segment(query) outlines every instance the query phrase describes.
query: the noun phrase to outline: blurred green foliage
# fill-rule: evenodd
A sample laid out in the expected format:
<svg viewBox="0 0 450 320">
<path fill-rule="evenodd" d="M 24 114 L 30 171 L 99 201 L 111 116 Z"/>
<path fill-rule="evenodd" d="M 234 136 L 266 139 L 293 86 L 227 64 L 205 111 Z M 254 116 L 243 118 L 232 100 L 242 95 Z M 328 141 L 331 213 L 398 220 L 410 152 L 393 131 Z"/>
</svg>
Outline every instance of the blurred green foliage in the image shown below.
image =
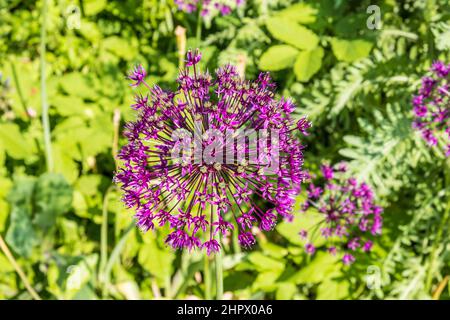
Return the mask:
<svg viewBox="0 0 450 320">
<path fill-rule="evenodd" d="M 0 231 L 33 286 L 43 299 L 136 299 L 205 297 L 203 256 L 170 251 L 162 242 L 167 230 L 142 234 L 132 226 L 132 214 L 120 203 L 120 194 L 112 184 L 112 175 L 115 168 L 115 140 L 124 122 L 135 117 L 129 109 L 133 96 L 124 75 L 135 63 L 142 63 L 149 72 L 149 82 L 172 88 L 178 71 L 178 50 L 174 30 L 179 25 L 187 29 L 187 47 L 199 46 L 203 53 L 203 67 L 212 70 L 223 63 L 245 61 L 246 76 L 253 79 L 260 70 L 271 71 L 280 94 L 293 97 L 297 104 L 296 115 L 308 115 L 314 124 L 305 155 L 306 167 L 315 172 L 321 162 L 346 160 L 357 177 L 365 179 L 375 188 L 379 201 L 386 209 L 383 235 L 371 255 L 358 258 L 356 265 L 345 267 L 328 254 L 305 255 L 298 230 L 314 226 L 318 216 L 298 213 L 293 223 L 281 222 L 273 233 L 258 234 L 258 246 L 247 253 L 233 245 L 233 239 L 225 239 L 225 297 L 237 299 L 309 299 L 430 298 L 439 286 L 445 286 L 439 298 L 450 299 L 450 290 L 444 279 L 450 272 L 448 225 L 442 224 L 449 186 L 444 181 L 445 161 L 438 149 L 429 149 L 411 129 L 410 98 L 420 82 L 420 78 L 435 58 L 450 62 L 450 6 L 446 0 L 390 0 L 376 1 L 381 11 L 381 29 L 370 30 L 365 24 L 370 15 L 366 10 L 372 1 L 341 0 L 337 1 L 247 0 L 246 5 L 231 15 L 217 18 L 203 27 L 203 40 L 197 44 L 195 37 L 197 16 L 178 12 L 172 0 L 131 0 L 127 1 L 59 0 L 48 1 L 47 24 L 46 83 L 50 109 L 51 132 L 55 173 L 46 173 L 42 130 L 39 76 L 40 12 L 43 1 L 0 0 Z M 27 299 L 31 297 L 8 260 L 0 253 L 0 299 Z M 119 145 L 125 142 L 120 135 Z"/>
</svg>

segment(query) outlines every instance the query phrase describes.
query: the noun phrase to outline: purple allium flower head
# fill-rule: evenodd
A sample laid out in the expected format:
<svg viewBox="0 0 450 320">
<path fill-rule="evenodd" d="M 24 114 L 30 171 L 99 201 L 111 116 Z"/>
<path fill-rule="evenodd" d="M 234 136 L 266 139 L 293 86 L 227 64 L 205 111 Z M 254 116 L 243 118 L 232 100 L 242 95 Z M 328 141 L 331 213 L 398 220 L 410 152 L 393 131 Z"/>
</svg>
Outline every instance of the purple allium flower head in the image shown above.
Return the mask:
<svg viewBox="0 0 450 320">
<path fill-rule="evenodd" d="M 321 165 L 322 176 L 315 178 L 310 174 L 309 186 L 306 190 L 307 199 L 302 207 L 304 212 L 315 209 L 321 217 L 319 221 L 320 225 L 320 233 L 312 232 L 310 237 L 305 237 L 309 234 L 303 229 L 299 233 L 306 242 L 305 251 L 311 255 L 317 248 L 313 252 L 310 247 L 313 243 L 314 237 L 319 236 L 325 239 L 324 249 L 334 255 L 341 252 L 344 264 L 352 264 L 355 260 L 355 254 L 371 251 L 374 238 L 381 234 L 382 222 L 382 208 L 374 204 L 374 196 L 370 187 L 364 182 L 359 183 L 356 179 L 348 176 L 346 167 L 342 162 L 333 167 L 326 165 Z"/>
<path fill-rule="evenodd" d="M 413 122 L 413 128 L 420 131 L 422 138 L 431 146 L 437 146 L 441 135 L 447 142 L 444 149 L 446 157 L 450 156 L 450 92 L 449 88 L 450 82 L 450 64 L 446 65 L 440 61 L 435 61 L 430 69 L 431 75 L 422 78 L 422 85 L 419 90 L 419 94 L 414 96 L 412 100 L 413 110 L 415 118 Z"/>
<path fill-rule="evenodd" d="M 138 112 L 137 120 L 126 124 L 124 135 L 129 140 L 118 155 L 122 161 L 115 175 L 115 180 L 123 191 L 123 202 L 130 208 L 134 208 L 137 225 L 144 231 L 165 226 L 171 230 L 165 242 L 175 249 L 201 249 L 210 254 L 220 250 L 220 244 L 215 237 L 219 235 L 227 236 L 232 232 L 238 232 L 239 243 L 244 247 L 250 247 L 256 243 L 252 231 L 255 227 L 265 231 L 272 230 L 279 218 L 291 219 L 295 198 L 305 177 L 303 169 L 303 146 L 297 138 L 305 130 L 299 130 L 290 113 L 295 109 L 287 99 L 275 100 L 274 86 L 268 73 L 261 73 L 256 81 L 248 81 L 241 78 L 233 66 L 228 65 L 218 69 L 213 77 L 199 68 L 201 53 L 188 51 L 186 69 L 179 72 L 178 89 L 174 92 L 164 90 L 157 86 L 149 87 L 148 95 L 138 94 L 132 108 Z M 305 122 L 305 129 L 311 125 Z"/>
<path fill-rule="evenodd" d="M 177 5 L 178 9 L 187 13 L 191 13 L 195 12 L 200 9 L 202 10 L 201 13 L 202 17 L 206 17 L 211 18 L 214 16 L 219 15 L 225 16 L 231 14 L 234 9 L 244 4 L 244 0 L 182 0 L 175 0 L 175 4 Z"/>
</svg>

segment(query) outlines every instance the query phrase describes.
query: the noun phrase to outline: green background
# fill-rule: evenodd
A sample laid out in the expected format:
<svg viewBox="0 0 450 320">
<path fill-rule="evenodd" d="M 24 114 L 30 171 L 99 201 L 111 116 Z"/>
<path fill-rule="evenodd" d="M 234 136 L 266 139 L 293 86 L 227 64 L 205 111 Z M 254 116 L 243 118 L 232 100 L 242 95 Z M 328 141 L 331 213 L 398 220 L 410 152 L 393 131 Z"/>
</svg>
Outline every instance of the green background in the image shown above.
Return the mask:
<svg viewBox="0 0 450 320">
<path fill-rule="evenodd" d="M 121 134 L 124 122 L 136 118 L 130 107 L 134 94 L 126 79 L 127 71 L 140 62 L 147 69 L 150 83 L 174 89 L 179 63 L 175 26 L 186 27 L 187 48 L 199 47 L 204 55 L 200 67 L 212 70 L 226 63 L 245 63 L 246 78 L 254 79 L 260 70 L 271 71 L 280 95 L 293 97 L 297 105 L 296 116 L 307 115 L 314 125 L 306 140 L 305 167 L 315 173 L 322 162 L 348 161 L 351 173 L 373 185 L 379 203 L 385 208 L 383 233 L 371 254 L 359 258 L 350 268 L 325 253 L 307 257 L 297 232 L 313 223 L 314 219 L 299 213 L 300 194 L 294 223 L 281 222 L 273 232 L 257 234 L 258 244 L 251 250 L 240 250 L 229 243 L 224 245 L 225 297 L 235 299 L 449 299 L 450 291 L 446 281 L 450 272 L 448 220 L 443 219 L 450 189 L 444 178 L 445 161 L 441 148 L 428 148 L 412 127 L 411 98 L 432 62 L 438 58 L 449 63 L 450 37 L 450 7 L 447 0 L 411 1 L 333 1 L 249 0 L 234 13 L 202 24 L 202 35 L 196 34 L 198 15 L 179 12 L 171 0 L 85 1 L 48 1 L 46 12 L 46 55 L 41 55 L 42 1 L 0 0 L 0 233 L 31 284 L 42 299 L 102 299 L 206 298 L 202 254 L 174 252 L 163 244 L 163 239 L 168 230 L 142 233 L 132 226 L 132 212 L 124 208 L 111 179 L 116 166 L 113 156 L 125 141 Z M 32 299 L 10 261 L 1 253 L 0 258 L 0 299 Z M 48 98 L 54 171 L 47 172 L 41 112 L 42 108 L 41 57 L 45 64 L 45 88 Z M 366 24 L 371 15 L 365 11 L 370 4 L 377 4 L 381 11 L 380 29 L 370 30 Z"/>
</svg>

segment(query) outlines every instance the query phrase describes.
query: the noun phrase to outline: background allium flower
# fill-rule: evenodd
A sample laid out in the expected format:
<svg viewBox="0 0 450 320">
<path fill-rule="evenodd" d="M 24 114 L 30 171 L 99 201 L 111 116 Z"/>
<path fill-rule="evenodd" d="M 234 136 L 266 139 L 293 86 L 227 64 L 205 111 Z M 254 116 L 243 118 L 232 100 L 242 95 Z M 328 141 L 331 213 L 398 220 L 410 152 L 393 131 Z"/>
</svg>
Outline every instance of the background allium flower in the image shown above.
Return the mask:
<svg viewBox="0 0 450 320">
<path fill-rule="evenodd" d="M 175 0 L 175 4 L 177 5 L 179 10 L 186 11 L 184 12 L 190 13 L 194 12 L 201 8 L 201 16 L 211 18 L 219 14 L 224 16 L 231 14 L 232 11 L 243 4 L 245 0 L 182 0 Z"/>
<path fill-rule="evenodd" d="M 218 251 L 220 247 L 215 235 L 228 233 L 235 229 L 241 246 L 250 247 L 256 242 L 251 230 L 255 227 L 267 231 L 273 228 L 279 217 L 291 218 L 294 198 L 304 177 L 303 168 L 303 145 L 295 138 L 294 133 L 304 131 L 311 126 L 305 118 L 299 119 L 299 127 L 290 116 L 295 107 L 289 99 L 274 100 L 274 86 L 267 73 L 261 73 L 256 81 L 251 82 L 241 79 L 233 66 L 228 65 L 217 70 L 215 79 L 199 70 L 200 52 L 187 53 L 187 69 L 181 71 L 177 80 L 179 85 L 176 92 L 166 91 L 157 86 L 150 88 L 148 95 L 138 94 L 132 107 L 139 112 L 137 120 L 126 125 L 125 135 L 129 142 L 118 154 L 123 163 L 114 177 L 124 192 L 123 201 L 130 208 L 135 208 L 138 227 L 145 231 L 166 225 L 172 230 L 165 242 L 176 249 L 188 249 L 201 248 L 209 254 Z M 237 130 L 251 130 L 260 130 L 262 138 L 255 144 L 237 142 L 239 135 Z M 195 154 L 198 149 L 204 151 L 203 156 L 214 157 L 215 161 L 198 161 Z M 230 151 L 219 156 L 215 153 L 223 148 Z M 184 144 L 193 136 L 194 144 Z"/>
<path fill-rule="evenodd" d="M 431 76 L 426 76 L 422 78 L 422 84 L 419 90 L 419 94 L 413 97 L 412 101 L 415 118 L 413 123 L 413 127 L 421 132 L 423 138 L 428 144 L 433 146 L 438 144 L 438 136 L 443 135 L 448 141 L 447 145 L 445 148 L 446 156 L 450 156 L 450 92 L 449 88 L 450 82 L 450 64 L 446 65 L 440 61 L 435 61 L 431 68 Z"/>
<path fill-rule="evenodd" d="M 331 254 L 341 254 L 343 263 L 350 264 L 355 262 L 355 252 L 371 252 L 374 238 L 381 234 L 382 222 L 382 208 L 375 205 L 372 190 L 365 182 L 358 183 L 356 179 L 348 176 L 346 172 L 346 165 L 339 164 L 334 168 L 326 164 L 321 167 L 322 177 L 315 179 L 311 176 L 307 189 L 307 199 L 303 205 L 303 211 L 316 209 L 321 218 L 319 224 L 311 230 L 300 230 L 299 236 L 306 241 L 305 250 L 308 254 L 314 254 L 317 248 L 312 243 L 317 236 L 326 239 L 324 249 Z"/>
</svg>

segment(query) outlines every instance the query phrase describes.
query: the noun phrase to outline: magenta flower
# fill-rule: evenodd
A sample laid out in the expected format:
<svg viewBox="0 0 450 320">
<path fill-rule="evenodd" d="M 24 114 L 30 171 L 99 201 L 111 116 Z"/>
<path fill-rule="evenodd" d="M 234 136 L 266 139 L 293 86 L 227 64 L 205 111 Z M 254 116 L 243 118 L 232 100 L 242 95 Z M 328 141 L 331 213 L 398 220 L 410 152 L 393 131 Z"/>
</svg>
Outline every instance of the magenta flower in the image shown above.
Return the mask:
<svg viewBox="0 0 450 320">
<path fill-rule="evenodd" d="M 450 91 L 449 87 L 450 73 L 450 64 L 446 65 L 440 61 L 435 61 L 431 68 L 431 76 L 422 77 L 422 84 L 419 90 L 419 94 L 413 97 L 412 102 L 415 119 L 413 123 L 413 128 L 421 132 L 422 138 L 426 141 L 428 145 L 433 146 L 437 145 L 439 140 L 438 137 L 442 136 L 448 141 L 445 150 L 446 157 L 450 157 Z"/>
<path fill-rule="evenodd" d="M 355 262 L 355 252 L 371 252 L 374 238 L 381 234 L 382 222 L 382 208 L 375 205 L 373 193 L 370 187 L 363 182 L 359 183 L 357 180 L 346 175 L 346 165 L 338 164 L 335 169 L 327 165 L 321 165 L 322 177 L 315 179 L 311 178 L 307 190 L 307 199 L 303 205 L 303 211 L 316 209 L 322 219 L 317 226 L 319 232 L 303 230 L 298 234 L 306 241 L 305 251 L 309 254 L 314 254 L 317 248 L 312 244 L 315 236 L 319 236 L 327 240 L 324 249 L 333 255 L 341 252 L 344 265 Z M 312 236 L 307 237 L 308 233 Z"/>
<path fill-rule="evenodd" d="M 123 202 L 130 208 L 134 208 L 137 225 L 144 231 L 165 226 L 172 229 L 165 242 L 175 249 L 202 249 L 208 254 L 219 251 L 220 245 L 216 236 L 238 231 L 238 240 L 243 247 L 250 247 L 256 243 L 252 231 L 256 228 L 265 231 L 272 230 L 280 217 L 291 219 L 295 197 L 305 176 L 303 170 L 303 146 L 294 135 L 301 132 L 290 115 L 296 106 L 288 99 L 276 100 L 269 74 L 261 73 L 256 81 L 242 80 L 234 67 L 228 65 L 217 70 L 215 79 L 207 73 L 202 73 L 199 68 L 200 52 L 187 53 L 187 68 L 179 73 L 177 91 L 173 92 L 164 90 L 157 86 L 150 88 L 148 95 L 137 95 L 132 108 L 138 111 L 137 120 L 126 124 L 125 135 L 128 141 L 119 154 L 122 163 L 114 176 L 123 191 Z M 303 119 L 304 128 L 312 126 Z"/>
</svg>

